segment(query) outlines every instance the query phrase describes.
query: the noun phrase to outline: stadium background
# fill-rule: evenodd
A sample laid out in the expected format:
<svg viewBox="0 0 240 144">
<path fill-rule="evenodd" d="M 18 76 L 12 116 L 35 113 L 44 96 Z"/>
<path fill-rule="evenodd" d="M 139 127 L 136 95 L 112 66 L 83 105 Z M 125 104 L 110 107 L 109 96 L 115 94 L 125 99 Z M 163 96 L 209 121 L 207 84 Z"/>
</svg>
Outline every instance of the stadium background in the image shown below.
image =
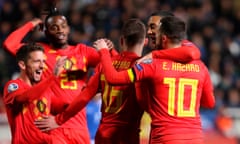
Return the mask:
<svg viewBox="0 0 240 144">
<path fill-rule="evenodd" d="M 115 43 L 117 49 L 119 50 L 118 41 L 120 30 L 123 22 L 127 19 L 133 17 L 137 17 L 141 19 L 146 23 L 148 16 L 153 12 L 157 10 L 172 10 L 176 16 L 181 18 L 187 22 L 188 26 L 188 38 L 198 46 L 201 52 L 201 58 L 208 67 L 215 88 L 216 106 L 214 110 L 201 109 L 202 118 L 202 124 L 205 135 L 206 144 L 235 144 L 239 143 L 240 133 L 240 49 L 240 0 L 58 0 L 57 7 L 68 19 L 71 27 L 70 42 L 73 44 L 79 42 L 85 43 L 91 45 L 96 38 L 107 37 Z M 10 134 L 5 113 L 4 106 L 1 99 L 3 87 L 6 81 L 10 79 L 15 78 L 18 73 L 18 69 L 14 58 L 2 48 L 2 43 L 9 33 L 21 25 L 35 17 L 41 17 L 43 20 L 45 16 L 43 10 L 47 8 L 51 0 L 0 0 L 0 91 L 0 144 L 6 144 L 10 143 Z M 88 112 L 92 114 L 88 118 L 89 123 L 97 124 L 99 117 L 99 101 L 95 103 L 88 104 Z M 146 143 L 149 130 L 149 118 L 144 116 L 142 127 L 144 128 L 141 134 L 142 138 L 142 143 Z M 34 31 L 26 37 L 25 41 L 45 41 L 43 33 L 38 33 Z"/>
</svg>

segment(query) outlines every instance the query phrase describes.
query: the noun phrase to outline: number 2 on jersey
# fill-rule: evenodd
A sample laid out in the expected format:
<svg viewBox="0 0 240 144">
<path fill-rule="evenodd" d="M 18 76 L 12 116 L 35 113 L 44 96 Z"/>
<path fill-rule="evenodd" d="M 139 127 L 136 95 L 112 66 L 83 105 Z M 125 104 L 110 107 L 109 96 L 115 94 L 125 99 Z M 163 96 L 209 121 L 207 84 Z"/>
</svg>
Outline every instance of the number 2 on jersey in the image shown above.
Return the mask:
<svg viewBox="0 0 240 144">
<path fill-rule="evenodd" d="M 164 78 L 164 84 L 166 84 L 169 86 L 168 103 L 168 114 L 174 116 L 175 104 L 176 102 L 177 104 L 176 116 L 181 117 L 194 117 L 196 116 L 195 107 L 196 107 L 197 93 L 198 80 L 194 79 L 180 78 L 179 81 L 178 86 L 178 90 L 177 92 L 176 90 L 176 78 L 171 78 L 167 77 L 169 78 Z M 189 99 L 190 104 L 188 109 L 185 108 L 184 103 L 185 99 L 184 94 L 185 90 L 185 86 L 189 86 L 191 87 L 190 100 Z M 176 91 L 177 93 L 176 95 Z"/>
</svg>

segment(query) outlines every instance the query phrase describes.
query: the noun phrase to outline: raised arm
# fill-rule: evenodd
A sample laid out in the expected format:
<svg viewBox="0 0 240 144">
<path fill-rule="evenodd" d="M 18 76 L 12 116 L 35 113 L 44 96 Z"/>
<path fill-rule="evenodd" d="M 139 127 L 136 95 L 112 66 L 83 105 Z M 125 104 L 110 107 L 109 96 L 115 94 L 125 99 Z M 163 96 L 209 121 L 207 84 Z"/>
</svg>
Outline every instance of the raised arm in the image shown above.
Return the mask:
<svg viewBox="0 0 240 144">
<path fill-rule="evenodd" d="M 123 84 L 132 83 L 133 81 L 130 76 L 131 75 L 127 75 L 133 70 L 131 68 L 127 70 L 121 71 L 119 72 L 113 67 L 112 62 L 109 51 L 107 47 L 107 45 L 104 40 L 105 39 L 99 39 L 101 40 L 97 40 L 94 44 L 94 48 L 95 47 L 99 50 L 100 54 L 100 57 L 101 63 L 103 66 L 103 71 L 107 80 L 110 84 Z"/>
<path fill-rule="evenodd" d="M 7 37 L 3 43 L 3 47 L 12 54 L 15 55 L 16 55 L 17 50 L 25 43 L 22 43 L 23 38 L 28 34 L 26 33 L 29 33 L 33 28 L 42 23 L 42 20 L 37 18 L 34 19 L 28 22 L 19 28 L 14 31 Z"/>
</svg>

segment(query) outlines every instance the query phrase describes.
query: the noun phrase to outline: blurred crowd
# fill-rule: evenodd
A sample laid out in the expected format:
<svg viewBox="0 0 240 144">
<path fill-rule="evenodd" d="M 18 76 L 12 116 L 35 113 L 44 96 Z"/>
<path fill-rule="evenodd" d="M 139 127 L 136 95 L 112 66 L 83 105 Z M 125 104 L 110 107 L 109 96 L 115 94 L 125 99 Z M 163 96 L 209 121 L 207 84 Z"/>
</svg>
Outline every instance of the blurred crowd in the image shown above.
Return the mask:
<svg viewBox="0 0 240 144">
<path fill-rule="evenodd" d="M 113 41 L 118 51 L 119 50 L 118 43 L 122 23 L 129 18 L 136 17 L 141 19 L 146 23 L 148 16 L 153 12 L 160 10 L 168 10 L 173 12 L 176 16 L 181 18 L 187 22 L 188 28 L 188 39 L 194 42 L 199 48 L 201 52 L 201 58 L 209 69 L 210 75 L 215 88 L 216 104 L 216 109 L 209 111 L 202 108 L 203 129 L 217 129 L 225 135 L 230 137 L 235 136 L 240 137 L 240 129 L 234 125 L 240 125 L 238 113 L 240 115 L 239 109 L 240 107 L 240 21 L 240 0 L 57 0 L 56 7 L 67 17 L 71 28 L 70 41 L 72 44 L 80 42 L 90 45 L 98 38 L 107 37 Z M 2 93 L 4 83 L 10 79 L 14 78 L 18 71 L 14 58 L 2 48 L 2 44 L 8 34 L 17 28 L 35 17 L 39 17 L 43 19 L 46 15 L 50 4 L 54 0 L 0 0 L 0 89 Z M 26 36 L 25 41 L 46 41 L 44 33 L 40 33 L 36 30 Z M 0 101 L 0 112 L 4 112 L 4 106 Z"/>
</svg>

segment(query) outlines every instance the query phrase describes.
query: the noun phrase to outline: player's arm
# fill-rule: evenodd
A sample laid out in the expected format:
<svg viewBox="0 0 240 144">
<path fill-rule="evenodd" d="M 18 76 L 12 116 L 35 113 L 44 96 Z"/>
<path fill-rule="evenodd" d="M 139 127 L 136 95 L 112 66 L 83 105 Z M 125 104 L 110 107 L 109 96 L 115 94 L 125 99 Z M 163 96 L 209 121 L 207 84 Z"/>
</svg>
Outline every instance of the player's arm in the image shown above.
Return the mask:
<svg viewBox="0 0 240 144">
<path fill-rule="evenodd" d="M 52 76 L 48 78 L 28 89 L 18 89 L 19 86 L 16 86 L 16 90 L 15 88 L 14 91 L 11 91 L 10 89 L 13 83 L 9 83 L 4 91 L 4 103 L 7 104 L 14 104 L 14 102 L 23 103 L 34 100 L 34 99 L 39 98 L 48 87 L 52 84 L 54 80 L 54 76 Z M 14 83 L 15 85 L 17 84 L 15 83 Z"/>
<path fill-rule="evenodd" d="M 136 70 L 138 67 L 138 66 L 142 67 L 139 64 L 135 65 L 135 67 L 127 69 L 128 70 L 119 71 L 119 72 L 113 67 L 112 62 L 109 51 L 107 47 L 107 45 L 104 40 L 105 39 L 100 39 L 94 42 L 94 47 L 95 47 L 99 50 L 101 63 L 103 66 L 103 72 L 105 75 L 105 77 L 109 84 L 127 84 L 132 83 L 136 81 L 136 73 L 135 75 Z M 141 76 L 140 76 L 138 80 L 142 79 Z"/>
<path fill-rule="evenodd" d="M 98 64 L 100 59 L 99 54 L 96 50 L 96 49 L 92 47 L 86 46 L 87 48 L 86 50 L 87 60 L 89 64 L 89 66 L 94 67 Z M 111 41 L 108 39 L 104 39 L 107 45 L 111 55 L 112 56 L 118 55 L 118 53 L 115 49 L 113 44 L 112 41 Z"/>
<path fill-rule="evenodd" d="M 16 55 L 17 50 L 25 43 L 22 43 L 23 38 L 27 35 L 28 32 L 41 23 L 42 23 L 41 19 L 36 18 L 28 22 L 19 28 L 14 31 L 7 37 L 3 43 L 3 47 L 11 53 L 11 54 Z"/>
<path fill-rule="evenodd" d="M 21 88 L 20 90 L 18 84 L 14 83 L 8 83 L 4 90 L 4 103 L 7 104 L 12 104 L 16 101 L 17 102 L 23 103 L 34 100 L 35 99 L 40 97 L 46 90 L 48 88 L 53 84 L 63 70 L 63 66 L 65 62 L 67 57 L 65 56 L 64 56 L 60 58 L 59 59 L 56 63 L 53 71 L 53 75 L 46 79 L 41 81 L 37 84 L 27 89 Z M 12 89 L 12 87 L 13 86 L 16 88 Z"/>
<path fill-rule="evenodd" d="M 213 108 L 215 106 L 215 102 L 214 91 L 213 85 L 211 81 L 210 76 L 208 73 L 207 67 L 205 70 L 205 73 L 207 73 L 203 87 L 202 95 L 201 100 L 201 106 L 207 108 Z"/>
<path fill-rule="evenodd" d="M 124 84 L 133 83 L 134 81 L 135 76 L 134 71 L 132 68 L 128 69 L 129 70 L 119 71 L 119 72 L 113 67 L 112 62 L 109 51 L 105 48 L 106 49 L 102 49 L 98 52 L 100 52 L 100 59 L 103 66 L 103 71 L 105 75 L 105 77 L 109 84 Z"/>
<path fill-rule="evenodd" d="M 60 125 L 62 124 L 75 115 L 85 107 L 90 100 L 94 97 L 98 90 L 99 85 L 99 81 L 100 73 L 95 73 L 89 80 L 86 86 L 83 90 L 73 101 L 63 112 L 58 114 L 55 118 L 56 122 Z"/>
<path fill-rule="evenodd" d="M 184 62 L 188 62 L 188 61 L 200 59 L 201 54 L 200 53 L 199 49 L 192 43 L 186 40 L 185 39 L 182 43 L 182 47 L 172 49 L 156 50 L 152 51 L 152 52 L 147 54 L 138 60 L 137 59 L 137 63 L 139 63 L 147 59 L 157 58 L 170 59 L 175 61 Z"/>
<path fill-rule="evenodd" d="M 65 106 L 65 110 L 55 116 L 53 120 L 53 117 L 51 116 L 47 116 L 42 118 L 44 119 L 39 119 L 35 120 L 34 124 L 42 131 L 48 131 L 57 128 L 56 124 L 57 125 L 61 125 L 75 115 L 85 107 L 90 100 L 94 97 L 97 92 L 99 83 L 99 73 L 95 74 L 89 79 L 89 81 L 86 86 L 83 90 L 70 104 Z"/>
</svg>

